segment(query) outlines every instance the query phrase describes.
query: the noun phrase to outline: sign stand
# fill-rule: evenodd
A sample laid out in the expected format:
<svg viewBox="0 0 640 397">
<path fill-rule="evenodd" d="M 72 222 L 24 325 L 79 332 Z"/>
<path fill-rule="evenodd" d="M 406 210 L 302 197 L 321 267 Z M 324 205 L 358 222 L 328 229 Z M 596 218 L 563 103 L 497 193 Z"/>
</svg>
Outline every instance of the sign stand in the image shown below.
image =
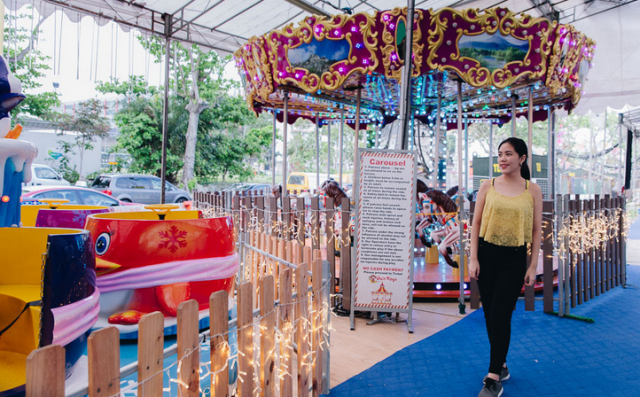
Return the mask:
<svg viewBox="0 0 640 397">
<path fill-rule="evenodd" d="M 354 196 L 356 207 L 354 242 L 352 249 L 356 263 L 352 268 L 352 280 L 353 302 L 350 315 L 351 330 L 355 330 L 355 311 L 391 312 L 408 314 L 407 323 L 409 333 L 413 333 L 412 314 L 415 212 L 416 204 L 416 188 L 415 179 L 417 172 L 415 151 L 397 150 L 358 149 L 355 168 L 358 173 L 355 179 Z M 378 317 L 369 324 L 383 321 Z"/>
</svg>

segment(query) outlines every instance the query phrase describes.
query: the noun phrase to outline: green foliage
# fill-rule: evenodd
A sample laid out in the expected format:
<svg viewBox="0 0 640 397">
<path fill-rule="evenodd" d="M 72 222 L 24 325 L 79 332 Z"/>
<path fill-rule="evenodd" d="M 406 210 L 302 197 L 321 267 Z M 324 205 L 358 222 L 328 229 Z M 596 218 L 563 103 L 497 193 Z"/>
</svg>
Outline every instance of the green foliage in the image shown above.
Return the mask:
<svg viewBox="0 0 640 397">
<path fill-rule="evenodd" d="M 78 181 L 80 176 L 75 165 L 72 169 L 69 164 L 70 161 L 69 154 L 74 154 L 73 149 L 74 145 L 68 142 L 60 140 L 58 143 L 61 146 L 62 154 L 56 161 L 57 163 L 52 166 L 57 172 L 61 174 L 63 178 L 73 185 Z"/>
<path fill-rule="evenodd" d="M 97 82 L 96 90 L 104 94 L 109 93 L 113 93 L 128 96 L 133 96 L 138 97 L 142 95 L 151 95 L 159 93 L 157 87 L 152 86 L 148 86 L 143 76 L 137 76 L 129 76 L 129 82 L 121 82 L 117 79 L 110 82 Z"/>
<path fill-rule="evenodd" d="M 4 31 L 3 52 L 11 70 L 21 82 L 23 91 L 26 97 L 12 112 L 13 116 L 13 123 L 20 121 L 24 115 L 28 115 L 47 120 L 52 120 L 57 114 L 52 110 L 60 104 L 58 93 L 50 91 L 35 93 L 42 85 L 39 81 L 50 68 L 49 63 L 50 57 L 43 55 L 36 47 L 42 46 L 45 41 L 43 37 L 39 38 L 40 31 L 39 27 L 43 20 L 33 21 L 33 14 L 20 14 L 16 16 L 8 12 L 4 16 Z M 29 29 L 21 25 L 30 25 Z M 16 19 L 18 26 L 16 30 Z M 26 9 L 31 11 L 30 7 Z"/>
<path fill-rule="evenodd" d="M 94 98 L 80 103 L 74 115 L 62 114 L 57 117 L 56 124 L 61 131 L 59 135 L 63 135 L 67 132 L 75 133 L 74 144 L 70 144 L 59 140 L 59 144 L 68 145 L 78 149 L 80 156 L 80 165 L 79 173 L 82 177 L 84 150 L 93 150 L 93 143 L 99 138 L 103 138 L 107 136 L 110 126 L 106 118 L 102 117 L 102 103 Z"/>
</svg>

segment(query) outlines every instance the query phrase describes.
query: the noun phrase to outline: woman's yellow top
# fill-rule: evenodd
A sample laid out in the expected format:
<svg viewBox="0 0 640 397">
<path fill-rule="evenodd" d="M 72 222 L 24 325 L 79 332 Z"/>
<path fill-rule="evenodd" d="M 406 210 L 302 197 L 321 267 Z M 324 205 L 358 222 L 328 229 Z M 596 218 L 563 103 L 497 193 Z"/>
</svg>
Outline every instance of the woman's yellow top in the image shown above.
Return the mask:
<svg viewBox="0 0 640 397">
<path fill-rule="evenodd" d="M 533 211 L 534 205 L 533 198 L 529 190 L 529 180 L 526 181 L 526 188 L 524 192 L 517 196 L 513 197 L 506 196 L 497 192 L 494 187 L 495 178 L 491 183 L 491 187 L 487 193 L 481 220 L 481 224 L 479 236 L 488 242 L 499 246 L 518 247 L 532 242 L 533 220 Z"/>
</svg>

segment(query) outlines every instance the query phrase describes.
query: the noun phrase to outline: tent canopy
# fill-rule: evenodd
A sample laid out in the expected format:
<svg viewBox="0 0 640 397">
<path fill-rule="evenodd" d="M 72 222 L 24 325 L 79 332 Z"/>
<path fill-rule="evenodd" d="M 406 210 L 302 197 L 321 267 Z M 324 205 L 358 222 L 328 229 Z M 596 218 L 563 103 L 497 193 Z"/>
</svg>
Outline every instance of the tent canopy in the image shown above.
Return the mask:
<svg viewBox="0 0 640 397">
<path fill-rule="evenodd" d="M 171 16 L 170 32 L 172 39 L 196 44 L 213 49 L 222 54 L 230 54 L 246 43 L 248 39 L 302 20 L 307 14 L 327 15 L 342 13 L 337 6 L 348 7 L 354 12 L 373 12 L 396 7 L 406 7 L 407 0 L 250 0 L 246 1 L 226 0 L 3 0 L 9 10 L 32 4 L 40 14 L 46 17 L 58 10 L 62 10 L 74 22 L 87 15 L 94 17 L 99 25 L 103 25 L 111 21 L 118 23 L 124 30 L 137 29 L 143 33 L 165 36 L 165 16 Z M 599 0 L 415 0 L 416 8 L 436 10 L 445 7 L 451 7 L 456 9 L 477 8 L 481 10 L 498 6 L 507 8 L 517 13 L 524 12 L 535 17 L 541 16 L 572 24 L 579 30 L 595 40 L 598 45 L 596 65 L 590 73 L 585 95 L 577 108 L 577 112 L 602 111 L 608 106 L 619 108 L 626 104 L 640 105 L 640 75 L 637 71 L 637 66 L 640 62 L 640 27 L 637 23 L 640 13 L 640 3 L 634 0 L 603 1 Z"/>
</svg>

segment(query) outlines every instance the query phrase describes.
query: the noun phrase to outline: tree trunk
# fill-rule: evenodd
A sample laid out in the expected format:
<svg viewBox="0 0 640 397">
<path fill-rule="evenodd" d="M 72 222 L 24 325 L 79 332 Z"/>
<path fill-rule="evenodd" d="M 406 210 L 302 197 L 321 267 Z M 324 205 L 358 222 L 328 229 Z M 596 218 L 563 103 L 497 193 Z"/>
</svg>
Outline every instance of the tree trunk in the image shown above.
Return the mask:
<svg viewBox="0 0 640 397">
<path fill-rule="evenodd" d="M 194 61 L 192 48 L 189 48 L 189 54 L 192 77 L 190 99 L 189 103 L 186 107 L 189 113 L 189 121 L 186 139 L 186 144 L 184 157 L 183 178 L 184 189 L 189 191 L 188 183 L 194 178 L 195 152 L 196 150 L 198 126 L 199 122 L 199 116 L 202 111 L 210 106 L 203 100 L 199 97 L 198 76 L 198 64 Z"/>
</svg>

